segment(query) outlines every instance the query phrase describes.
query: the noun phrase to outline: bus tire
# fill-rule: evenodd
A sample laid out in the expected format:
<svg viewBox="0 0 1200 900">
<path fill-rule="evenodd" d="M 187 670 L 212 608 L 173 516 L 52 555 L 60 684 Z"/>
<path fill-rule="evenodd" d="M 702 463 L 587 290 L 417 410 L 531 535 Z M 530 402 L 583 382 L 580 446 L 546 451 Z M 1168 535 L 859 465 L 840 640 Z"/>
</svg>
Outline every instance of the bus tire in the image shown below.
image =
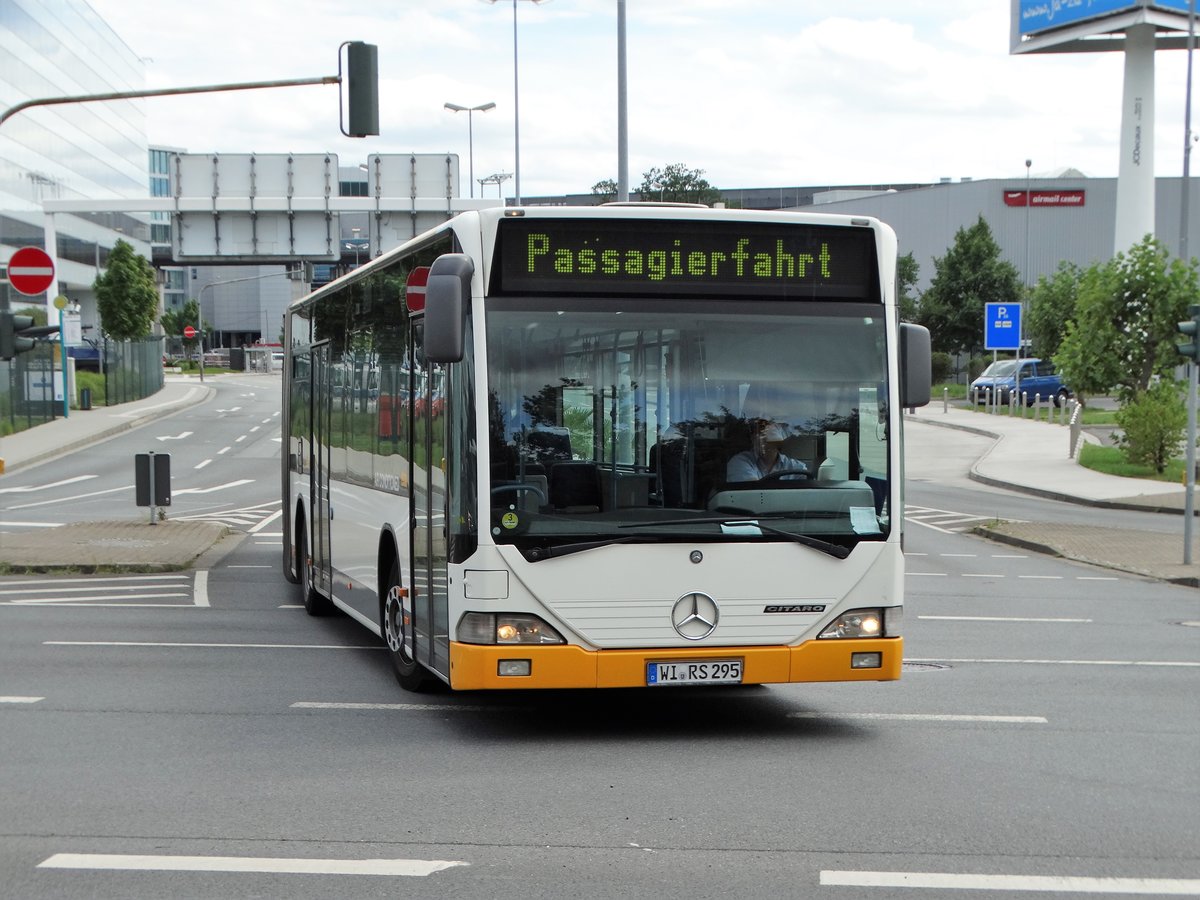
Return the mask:
<svg viewBox="0 0 1200 900">
<path fill-rule="evenodd" d="M 301 521 L 296 530 L 296 557 L 299 570 L 299 581 L 301 594 L 306 612 L 311 616 L 323 616 L 332 612 L 332 603 L 315 589 L 312 578 L 312 557 L 307 537 L 306 527 Z"/>
<path fill-rule="evenodd" d="M 430 674 L 413 657 L 406 645 L 406 637 L 410 636 L 411 621 L 407 622 L 403 604 L 403 595 L 398 562 L 392 560 L 383 598 L 383 634 L 397 680 L 403 689 L 414 692 L 422 692 L 431 686 Z"/>
</svg>

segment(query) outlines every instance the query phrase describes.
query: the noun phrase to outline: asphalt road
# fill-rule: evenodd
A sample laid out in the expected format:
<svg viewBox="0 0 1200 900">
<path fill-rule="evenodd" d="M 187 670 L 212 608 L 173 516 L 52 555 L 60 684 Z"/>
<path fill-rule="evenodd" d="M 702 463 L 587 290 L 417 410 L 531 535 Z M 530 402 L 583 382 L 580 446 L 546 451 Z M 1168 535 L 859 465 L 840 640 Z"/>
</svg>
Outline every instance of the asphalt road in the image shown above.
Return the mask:
<svg viewBox="0 0 1200 900">
<path fill-rule="evenodd" d="M 414 695 L 400 691 L 378 640 L 345 617 L 309 618 L 279 571 L 279 533 L 267 522 L 207 571 L 174 575 L 8 577 L 0 588 L 0 898 L 630 897 L 1042 897 L 1048 892 L 1200 895 L 1200 835 L 1199 592 L 999 546 L 962 533 L 960 520 L 930 518 L 914 504 L 907 531 L 906 671 L 900 683 L 628 691 Z M 215 467 L 231 432 L 197 418 L 193 433 L 214 439 L 212 453 L 186 457 L 197 486 L 225 483 L 267 449 L 270 434 L 227 472 Z M 941 470 L 939 503 L 962 516 L 992 495 L 951 477 L 944 443 L 935 462 L 910 462 L 910 476 Z M 1059 505 L 1020 497 L 1031 514 L 1057 515 Z"/>
</svg>

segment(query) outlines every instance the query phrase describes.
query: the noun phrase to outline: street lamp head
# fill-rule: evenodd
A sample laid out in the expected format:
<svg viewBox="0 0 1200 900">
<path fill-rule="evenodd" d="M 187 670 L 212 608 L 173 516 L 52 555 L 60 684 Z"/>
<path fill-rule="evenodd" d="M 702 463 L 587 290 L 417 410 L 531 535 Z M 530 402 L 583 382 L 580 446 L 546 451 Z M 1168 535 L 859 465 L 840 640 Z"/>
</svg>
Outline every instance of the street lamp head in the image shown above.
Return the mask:
<svg viewBox="0 0 1200 900">
<path fill-rule="evenodd" d="M 446 102 L 443 107 L 448 110 L 457 112 L 462 111 L 472 112 L 477 111 L 487 111 L 495 108 L 496 104 L 491 102 L 471 107 L 464 106 L 454 103 Z"/>
</svg>

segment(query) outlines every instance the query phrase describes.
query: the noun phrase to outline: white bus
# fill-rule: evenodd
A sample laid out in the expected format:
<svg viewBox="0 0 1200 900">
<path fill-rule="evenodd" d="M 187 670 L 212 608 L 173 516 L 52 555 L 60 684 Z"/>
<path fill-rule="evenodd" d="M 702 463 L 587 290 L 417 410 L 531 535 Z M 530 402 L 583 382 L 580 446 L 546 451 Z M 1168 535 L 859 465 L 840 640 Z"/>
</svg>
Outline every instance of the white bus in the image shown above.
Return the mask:
<svg viewBox="0 0 1200 900">
<path fill-rule="evenodd" d="M 902 408 L 929 402 L 929 332 L 898 322 L 895 305 L 896 240 L 891 228 L 871 218 L 632 204 L 581 208 L 501 208 L 463 213 L 291 305 L 285 327 L 283 494 L 285 572 L 314 616 L 339 609 L 384 639 L 401 686 L 413 691 L 440 681 L 455 689 L 574 688 L 897 679 L 902 659 Z"/>
</svg>

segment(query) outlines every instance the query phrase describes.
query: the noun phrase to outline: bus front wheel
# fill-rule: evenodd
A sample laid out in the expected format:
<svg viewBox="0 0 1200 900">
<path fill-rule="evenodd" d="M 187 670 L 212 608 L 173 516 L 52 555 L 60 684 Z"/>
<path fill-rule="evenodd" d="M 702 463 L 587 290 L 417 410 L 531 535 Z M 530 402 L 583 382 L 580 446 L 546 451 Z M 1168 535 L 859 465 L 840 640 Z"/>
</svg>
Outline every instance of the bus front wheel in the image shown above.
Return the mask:
<svg viewBox="0 0 1200 900">
<path fill-rule="evenodd" d="M 398 681 L 405 690 L 419 692 L 427 689 L 430 685 L 429 673 L 415 660 L 414 635 L 411 606 L 407 592 L 401 587 L 398 563 L 393 561 L 390 568 L 383 608 L 383 629 L 389 655 Z"/>
</svg>

